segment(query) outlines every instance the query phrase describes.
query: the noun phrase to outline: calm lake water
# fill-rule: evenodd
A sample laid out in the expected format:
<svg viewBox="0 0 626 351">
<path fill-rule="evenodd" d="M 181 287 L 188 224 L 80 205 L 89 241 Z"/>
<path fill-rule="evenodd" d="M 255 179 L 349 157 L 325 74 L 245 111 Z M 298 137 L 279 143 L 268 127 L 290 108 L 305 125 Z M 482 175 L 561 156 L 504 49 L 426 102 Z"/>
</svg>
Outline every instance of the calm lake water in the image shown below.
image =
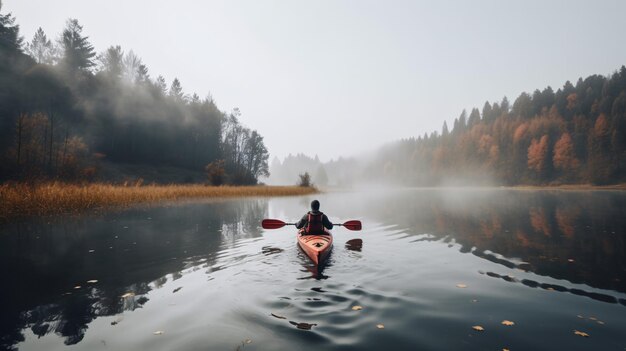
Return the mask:
<svg viewBox="0 0 626 351">
<path fill-rule="evenodd" d="M 276 218 L 294 222 L 305 212 L 312 197 L 225 200 L 135 209 L 92 216 L 27 221 L 0 225 L 0 349 L 39 350 L 422 350 L 626 350 L 626 193 L 609 191 L 583 192 L 488 190 L 440 190 L 406 189 L 363 192 L 328 193 L 316 196 L 333 222 L 359 218 L 364 223 L 361 233 L 335 228 L 335 245 L 327 265 L 318 271 L 296 247 L 293 227 L 266 231 L 260 228 L 261 218 Z"/>
</svg>

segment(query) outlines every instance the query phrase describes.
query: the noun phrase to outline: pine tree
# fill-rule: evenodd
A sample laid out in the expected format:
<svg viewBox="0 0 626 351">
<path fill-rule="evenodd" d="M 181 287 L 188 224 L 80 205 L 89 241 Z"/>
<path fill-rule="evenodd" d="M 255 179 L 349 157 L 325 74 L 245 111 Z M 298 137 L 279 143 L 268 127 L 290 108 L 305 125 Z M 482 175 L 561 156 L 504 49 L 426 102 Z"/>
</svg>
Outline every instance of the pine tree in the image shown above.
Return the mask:
<svg viewBox="0 0 626 351">
<path fill-rule="evenodd" d="M 162 94 L 162 95 L 166 95 L 167 93 L 167 85 L 165 80 L 163 76 L 161 75 L 159 75 L 156 80 L 155 83 L 155 85 L 159 90 Z"/>
<path fill-rule="evenodd" d="M 0 69 L 7 68 L 12 62 L 12 61 L 22 53 L 21 49 L 23 40 L 19 35 L 19 25 L 15 25 L 15 19 L 10 12 L 9 14 L 4 15 L 0 13 Z M 2 9 L 2 4 L 0 0 L 0 12 Z"/>
<path fill-rule="evenodd" d="M 51 65 L 54 61 L 54 48 L 52 42 L 49 40 L 41 27 L 39 27 L 33 38 L 31 42 L 26 45 L 26 51 L 37 63 L 42 64 L 47 64 Z"/>
<path fill-rule="evenodd" d="M 122 61 L 124 53 L 119 45 L 109 47 L 105 52 L 99 55 L 98 59 L 102 66 L 102 71 L 106 72 L 108 76 L 115 79 L 119 79 L 121 76 L 123 67 L 122 66 Z"/>
<path fill-rule="evenodd" d="M 169 96 L 176 100 L 177 101 L 182 101 L 184 97 L 183 91 L 182 88 L 180 81 L 176 78 L 175 78 L 172 83 L 169 90 Z"/>
<path fill-rule="evenodd" d="M 95 64 L 93 60 L 96 55 L 93 47 L 88 41 L 88 37 L 82 35 L 83 28 L 76 19 L 68 19 L 61 38 L 61 42 L 63 53 L 62 63 L 64 68 L 70 72 L 89 71 Z"/>
<path fill-rule="evenodd" d="M 445 120 L 442 127 L 442 137 L 447 137 L 449 134 L 449 130 L 448 128 L 447 123 Z"/>
</svg>

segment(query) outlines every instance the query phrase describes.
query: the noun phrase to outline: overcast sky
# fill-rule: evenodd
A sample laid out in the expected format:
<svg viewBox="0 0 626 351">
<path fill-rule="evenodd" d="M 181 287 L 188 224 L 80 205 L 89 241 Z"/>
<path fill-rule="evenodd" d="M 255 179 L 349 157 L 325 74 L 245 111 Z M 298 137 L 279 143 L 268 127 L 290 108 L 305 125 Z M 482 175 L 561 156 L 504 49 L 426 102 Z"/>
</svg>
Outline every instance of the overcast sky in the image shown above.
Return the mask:
<svg viewBox="0 0 626 351">
<path fill-rule="evenodd" d="M 67 18 L 77 18 L 99 53 L 112 45 L 121 45 L 124 50 L 133 50 L 147 65 L 153 78 L 163 75 L 169 83 L 178 76 L 186 93 L 211 94 L 222 111 L 240 107 L 243 123 L 261 133 L 272 156 L 284 157 L 290 153 L 317 154 L 323 160 L 365 152 L 390 141 L 440 130 L 444 119 L 450 124 L 463 108 L 482 107 L 485 101 L 500 101 L 505 94 L 512 102 L 522 92 L 551 86 L 556 90 L 566 81 L 594 74 L 608 75 L 626 63 L 626 1 L 398 1 L 332 0 L 298 1 L 226 0 L 222 1 L 90 0 L 4 0 L 3 13 L 12 12 L 28 41 L 40 25 L 50 37 L 58 37 Z"/>
</svg>

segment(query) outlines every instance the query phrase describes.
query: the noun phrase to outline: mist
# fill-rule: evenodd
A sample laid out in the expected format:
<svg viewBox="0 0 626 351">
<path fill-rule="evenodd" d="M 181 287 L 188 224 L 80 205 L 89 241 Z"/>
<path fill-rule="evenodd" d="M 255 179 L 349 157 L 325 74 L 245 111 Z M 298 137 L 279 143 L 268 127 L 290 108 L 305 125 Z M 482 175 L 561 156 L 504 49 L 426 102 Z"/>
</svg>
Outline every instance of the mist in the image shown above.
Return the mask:
<svg viewBox="0 0 626 351">
<path fill-rule="evenodd" d="M 303 155 L 289 156 L 282 163 L 275 158 L 272 163 L 273 182 L 288 181 L 307 171 L 319 185 L 349 186 L 380 183 L 405 186 L 433 187 L 537 185 L 590 184 L 600 185 L 626 182 L 626 65 L 621 68 L 608 76 L 596 75 L 578 79 L 575 85 L 568 81 L 555 90 L 550 86 L 535 90 L 532 94 L 523 91 L 511 104 L 506 96 L 499 102 L 485 102 L 481 110 L 472 107 L 470 114 L 463 110 L 450 129 L 444 120 L 441 131 L 401 140 L 384 145 L 370 155 L 321 163 L 316 155 L 315 160 Z"/>
<path fill-rule="evenodd" d="M 98 53 L 119 44 L 126 53 L 132 49 L 149 66 L 153 80 L 161 74 L 169 85 L 177 77 L 186 91 L 198 93 L 203 100 L 209 92 L 223 112 L 239 107 L 245 125 L 261 134 L 270 154 L 282 160 L 290 154 L 318 155 L 322 161 L 357 155 L 384 144 L 441 130 L 444 120 L 450 126 L 463 109 L 517 96 L 522 92 L 550 86 L 555 89 L 566 81 L 595 74 L 608 75 L 625 63 L 626 48 L 621 44 L 623 31 L 621 15 L 626 9 L 623 1 L 602 1 L 594 3 L 564 1 L 512 3 L 488 2 L 427 2 L 399 1 L 392 5 L 371 1 L 328 1 L 305 3 L 277 1 L 271 6 L 254 1 L 125 2 L 114 0 L 97 7 L 86 1 L 5 0 L 4 13 L 12 12 L 21 26 L 21 34 L 28 42 L 40 26 L 50 36 L 57 35 L 68 17 L 78 18 Z M 602 19 L 602 26 L 574 25 L 588 22 L 590 18 Z M 323 142 L 311 141 L 312 136 L 323 138 Z"/>
<path fill-rule="evenodd" d="M 138 180 L 161 183 L 255 184 L 259 176 L 266 175 L 268 153 L 261 135 L 240 123 L 241 113 L 236 108 L 229 112 L 220 111 L 210 95 L 202 99 L 197 93 L 186 94 L 181 83 L 176 77 L 168 86 L 163 76 L 151 77 L 148 67 L 132 50 L 116 45 L 99 52 L 93 47 L 78 20 L 69 18 L 57 39 L 52 39 L 40 28 L 30 41 L 22 39 L 15 19 L 6 14 L 1 25 L 7 26 L 13 46 L 2 52 L 3 73 L 0 85 L 5 94 L 1 96 L 0 106 L 2 110 L 0 154 L 0 180 L 54 179 L 122 182 Z"/>
</svg>

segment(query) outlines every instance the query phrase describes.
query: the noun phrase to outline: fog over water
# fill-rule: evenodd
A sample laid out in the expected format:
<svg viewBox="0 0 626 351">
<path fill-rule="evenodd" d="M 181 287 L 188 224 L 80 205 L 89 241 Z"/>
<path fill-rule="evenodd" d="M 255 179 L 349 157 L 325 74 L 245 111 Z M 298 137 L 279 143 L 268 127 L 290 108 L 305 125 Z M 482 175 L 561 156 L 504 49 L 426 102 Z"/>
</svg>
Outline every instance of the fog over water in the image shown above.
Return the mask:
<svg viewBox="0 0 626 351">
<path fill-rule="evenodd" d="M 584 192 L 454 189 L 389 189 L 376 191 L 337 192 L 299 197 L 254 198 L 189 202 L 155 207 L 141 207 L 89 216 L 64 216 L 0 224 L 0 267 L 4 267 L 0 297 L 0 349 L 17 350 L 288 350 L 381 350 L 393 345 L 394 350 L 563 350 L 623 350 L 626 345 L 626 280 L 626 197 L 623 192 L 606 191 Z M 293 226 L 264 231 L 259 224 L 263 218 L 298 220 L 313 198 L 320 199 L 322 209 L 335 224 L 354 218 L 363 221 L 363 231 L 333 228 L 334 246 L 326 264 L 318 268 L 298 249 Z M 591 335 L 585 339 L 574 331 Z"/>
<path fill-rule="evenodd" d="M 88 2 L 76 0 L 4 0 L 3 12 L 13 12 L 26 40 L 30 40 L 39 26 L 53 39 L 59 34 L 67 18 L 78 18 L 98 53 L 113 45 L 121 45 L 125 51 L 133 50 L 149 68 L 152 78 L 162 74 L 168 82 L 178 76 L 186 93 L 211 94 L 221 110 L 241 108 L 242 122 L 264 135 L 270 154 L 282 158 L 290 153 L 318 154 L 322 161 L 365 152 L 390 141 L 440 130 L 444 119 L 449 123 L 465 108 L 480 107 L 486 101 L 500 101 L 504 95 L 513 98 L 522 92 L 550 86 L 556 89 L 566 81 L 594 74 L 609 74 L 622 65 L 626 58 L 626 47 L 620 44 L 624 31 L 621 15 L 626 12 L 626 3 L 619 1 L 582 2 L 568 1 L 505 3 L 495 1 L 430 3 L 426 2 L 398 1 L 392 4 L 372 1 L 325 1 L 310 3 L 282 1 L 263 2 L 253 1 L 131 1 Z M 600 20 L 602 25 L 580 25 Z"/>
</svg>

